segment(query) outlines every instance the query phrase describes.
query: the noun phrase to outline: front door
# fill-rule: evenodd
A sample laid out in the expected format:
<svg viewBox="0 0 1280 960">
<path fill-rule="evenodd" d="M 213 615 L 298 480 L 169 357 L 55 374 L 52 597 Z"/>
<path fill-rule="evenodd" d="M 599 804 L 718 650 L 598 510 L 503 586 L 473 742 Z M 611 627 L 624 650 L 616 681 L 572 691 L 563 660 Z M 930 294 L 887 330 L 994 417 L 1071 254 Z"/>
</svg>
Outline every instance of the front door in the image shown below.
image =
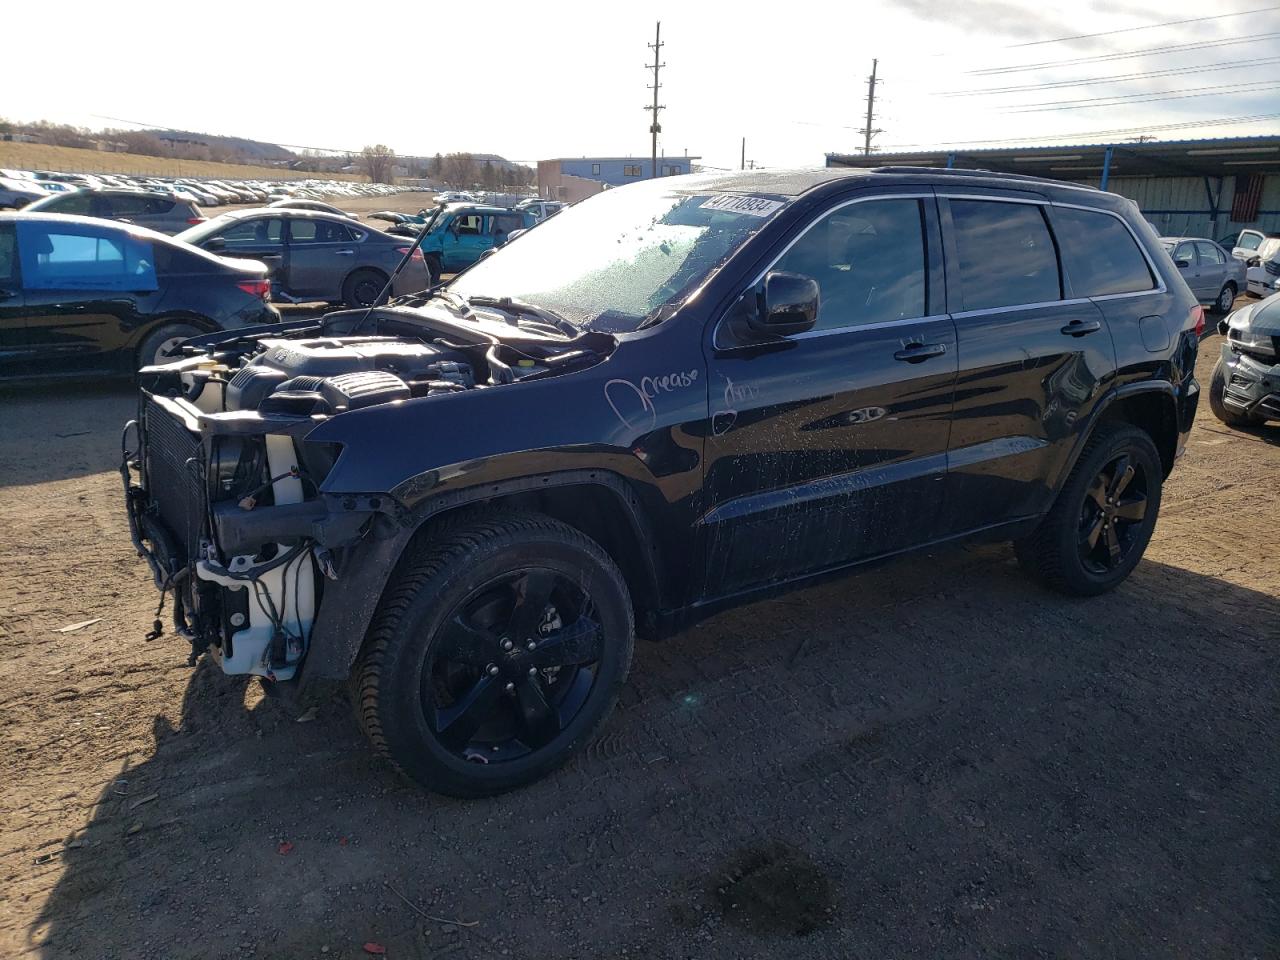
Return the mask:
<svg viewBox="0 0 1280 960">
<path fill-rule="evenodd" d="M 354 235 L 350 228 L 337 222 L 318 218 L 289 217 L 288 222 L 288 279 L 286 290 L 292 296 L 300 299 L 339 300 L 343 298 L 343 281 L 355 266 L 357 251 Z"/>
<path fill-rule="evenodd" d="M 0 376 L 20 375 L 26 358 L 27 342 L 24 300 L 21 288 L 15 230 L 12 223 L 0 223 Z"/>
<path fill-rule="evenodd" d="M 482 214 L 465 212 L 455 215 L 443 232 L 441 262 L 446 273 L 460 271 L 478 260 L 485 251 L 494 245 L 491 234 L 493 218 Z"/>
<path fill-rule="evenodd" d="M 1200 268 L 1195 251 L 1194 244 L 1190 241 L 1182 241 L 1176 245 L 1171 255 L 1177 270 L 1188 287 L 1198 299 L 1204 300 L 1203 286 L 1201 280 Z"/>
<path fill-rule="evenodd" d="M 864 196 L 837 204 L 811 223 L 769 269 L 804 274 L 818 280 L 822 298 L 816 327 L 811 331 L 761 344 L 735 333 L 735 312 L 754 309 L 760 283 L 748 290 L 717 328 L 709 352 L 706 500 L 707 597 L 724 595 L 908 548 L 930 538 L 941 506 L 957 359 L 954 325 L 943 306 L 942 256 L 932 192 L 915 195 Z"/>
<path fill-rule="evenodd" d="M 286 284 L 288 268 L 284 238 L 284 221 L 282 217 L 264 216 L 236 220 L 219 232 L 205 239 L 201 245 L 218 255 L 260 261 L 268 267 L 273 287 Z M 211 240 L 220 242 L 211 245 Z"/>
</svg>

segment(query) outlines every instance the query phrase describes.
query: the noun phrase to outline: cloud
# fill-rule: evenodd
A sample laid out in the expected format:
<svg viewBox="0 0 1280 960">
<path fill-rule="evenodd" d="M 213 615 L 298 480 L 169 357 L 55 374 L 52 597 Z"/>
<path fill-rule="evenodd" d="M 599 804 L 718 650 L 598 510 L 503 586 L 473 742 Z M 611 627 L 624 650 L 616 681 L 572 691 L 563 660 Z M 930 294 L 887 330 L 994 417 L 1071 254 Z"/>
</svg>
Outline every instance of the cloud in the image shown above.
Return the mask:
<svg viewBox="0 0 1280 960">
<path fill-rule="evenodd" d="M 953 3 L 940 3 L 935 0 L 895 0 L 896 7 L 923 20 L 943 23 L 961 30 L 1001 35 L 1016 40 L 1033 40 L 1084 32 L 1078 24 L 1041 12 L 1030 6 L 1004 0 L 963 0 Z"/>
</svg>

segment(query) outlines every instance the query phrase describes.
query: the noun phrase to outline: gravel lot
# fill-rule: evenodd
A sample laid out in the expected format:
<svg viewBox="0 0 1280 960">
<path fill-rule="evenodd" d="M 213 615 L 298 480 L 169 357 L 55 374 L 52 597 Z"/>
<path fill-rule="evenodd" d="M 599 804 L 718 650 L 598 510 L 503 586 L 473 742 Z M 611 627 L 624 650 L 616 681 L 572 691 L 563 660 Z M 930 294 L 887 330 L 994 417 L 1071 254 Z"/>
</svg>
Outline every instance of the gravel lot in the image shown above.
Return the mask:
<svg viewBox="0 0 1280 960">
<path fill-rule="evenodd" d="M 119 428 L 134 407 L 126 387 L 8 391 L 0 395 L 0 739 L 0 957 L 356 959 L 377 943 L 393 958 L 1084 957 L 1280 957 L 1280 539 L 1280 427 L 1245 433 L 1226 429 L 1203 408 L 1187 454 L 1170 482 L 1149 557 L 1117 593 L 1081 603 L 1041 591 L 1018 572 L 1009 548 L 983 546 L 930 555 L 719 617 L 662 646 L 639 645 L 631 685 L 601 738 L 565 770 L 528 790 L 489 801 L 461 802 L 423 795 L 369 758 L 342 698 L 300 717 L 204 663 L 192 669 L 172 636 L 146 642 L 157 596 L 127 541 L 115 466 Z M 1216 335 L 1202 346 L 1202 384 L 1219 347 Z"/>
</svg>

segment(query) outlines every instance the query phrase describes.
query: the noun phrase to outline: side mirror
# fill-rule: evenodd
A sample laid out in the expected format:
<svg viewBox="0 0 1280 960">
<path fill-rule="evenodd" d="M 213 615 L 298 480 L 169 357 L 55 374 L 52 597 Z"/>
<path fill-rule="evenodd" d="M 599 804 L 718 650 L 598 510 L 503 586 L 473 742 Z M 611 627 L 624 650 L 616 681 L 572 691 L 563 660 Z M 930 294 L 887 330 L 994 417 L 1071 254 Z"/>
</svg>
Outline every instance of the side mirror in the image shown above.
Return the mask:
<svg viewBox="0 0 1280 960">
<path fill-rule="evenodd" d="M 1246 265 L 1250 267 L 1256 267 L 1260 265 L 1261 261 L 1259 256 L 1253 256 L 1246 260 Z"/>
<path fill-rule="evenodd" d="M 208 240 L 202 245 L 205 250 L 209 252 L 220 252 L 226 249 L 226 241 L 221 237 L 215 237 Z"/>
<path fill-rule="evenodd" d="M 748 326 L 753 333 L 764 336 L 786 336 L 810 330 L 817 321 L 820 305 L 820 286 L 814 278 L 801 274 L 774 270 L 766 275 L 758 309 L 748 320 Z"/>
<path fill-rule="evenodd" d="M 1178 259 L 1174 261 L 1175 268 L 1182 269 L 1186 268 L 1190 266 L 1190 261 L 1185 259 Z"/>
</svg>

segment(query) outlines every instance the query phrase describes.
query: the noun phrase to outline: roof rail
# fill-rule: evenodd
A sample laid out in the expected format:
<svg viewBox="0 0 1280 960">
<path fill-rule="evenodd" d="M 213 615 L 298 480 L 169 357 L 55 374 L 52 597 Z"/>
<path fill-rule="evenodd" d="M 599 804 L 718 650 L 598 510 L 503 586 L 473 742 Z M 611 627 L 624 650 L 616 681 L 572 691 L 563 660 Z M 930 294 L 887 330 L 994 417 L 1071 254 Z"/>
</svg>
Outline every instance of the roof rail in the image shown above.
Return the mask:
<svg viewBox="0 0 1280 960">
<path fill-rule="evenodd" d="M 886 165 L 873 168 L 871 172 L 900 174 L 923 173 L 933 176 L 937 175 L 963 177 L 998 179 L 1032 183 L 1043 183 L 1048 182 L 1083 189 L 1094 190 L 1098 188 L 1083 184 L 1024 174 L 1008 173 L 983 169 L 934 167 L 907 165 Z"/>
</svg>

